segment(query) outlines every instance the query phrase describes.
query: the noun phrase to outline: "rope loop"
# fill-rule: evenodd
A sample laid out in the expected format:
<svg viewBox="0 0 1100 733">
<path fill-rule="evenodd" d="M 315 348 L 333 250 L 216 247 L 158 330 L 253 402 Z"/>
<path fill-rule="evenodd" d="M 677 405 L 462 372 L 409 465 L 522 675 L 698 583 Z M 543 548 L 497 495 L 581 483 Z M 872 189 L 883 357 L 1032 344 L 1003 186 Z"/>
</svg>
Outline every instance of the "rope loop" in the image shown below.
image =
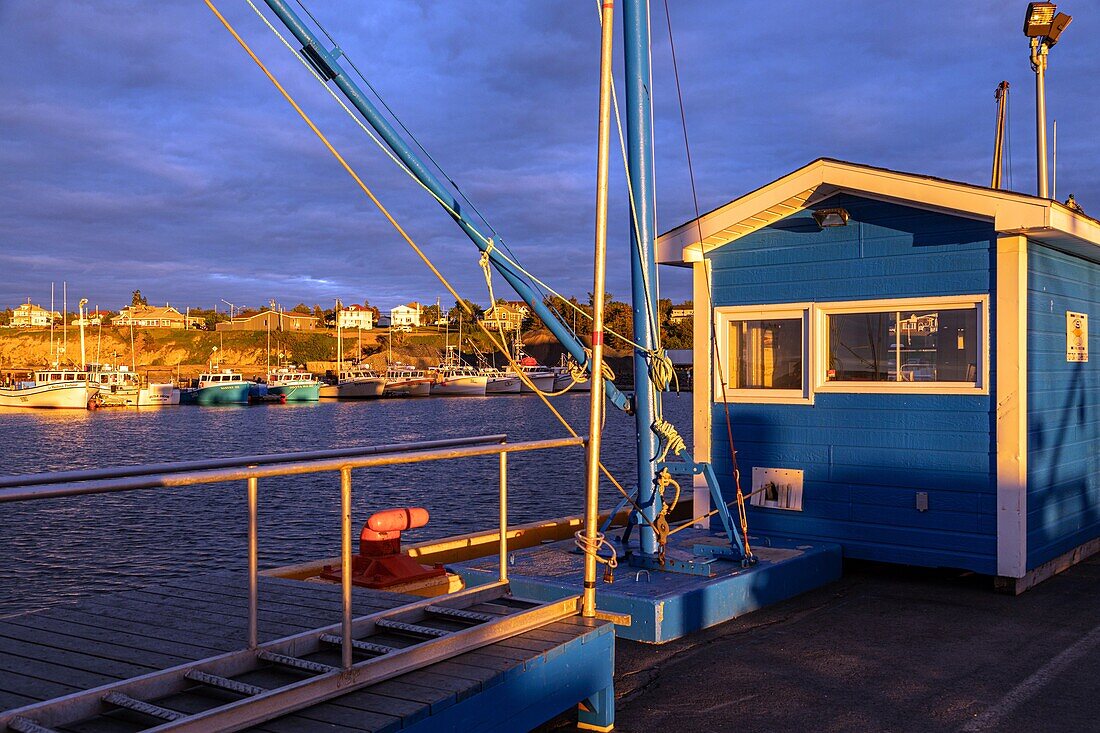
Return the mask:
<svg viewBox="0 0 1100 733">
<path fill-rule="evenodd" d="M 583 552 L 593 556 L 598 563 L 607 565 L 612 570 L 618 567 L 617 552 L 613 543 L 606 539 L 603 533 L 597 532 L 594 538 L 590 541 L 583 529 L 574 533 L 576 546 Z M 598 553 L 605 549 L 610 552 L 610 556 L 605 558 Z"/>
<path fill-rule="evenodd" d="M 651 428 L 656 436 L 664 442 L 661 454 L 657 460 L 660 461 L 665 461 L 669 453 L 677 454 L 686 449 L 686 441 L 682 438 L 673 424 L 659 417 L 653 424 Z"/>
</svg>

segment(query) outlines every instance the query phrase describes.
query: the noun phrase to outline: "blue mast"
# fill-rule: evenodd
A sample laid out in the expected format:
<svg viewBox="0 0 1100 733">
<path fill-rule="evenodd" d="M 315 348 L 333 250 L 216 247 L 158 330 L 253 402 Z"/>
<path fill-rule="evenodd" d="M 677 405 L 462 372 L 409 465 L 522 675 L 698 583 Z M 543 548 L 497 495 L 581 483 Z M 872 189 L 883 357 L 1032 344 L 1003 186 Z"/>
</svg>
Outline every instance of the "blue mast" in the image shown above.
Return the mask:
<svg viewBox="0 0 1100 733">
<path fill-rule="evenodd" d="M 556 338 L 578 363 L 587 369 L 589 365 L 584 345 L 572 332 L 543 302 L 539 294 L 523 275 L 496 250 L 483 240 L 461 205 L 433 172 L 394 128 L 337 62 L 339 51 L 332 52 L 325 48 L 319 37 L 306 25 L 284 0 L 264 0 L 269 7 L 303 46 L 301 53 L 322 76 L 334 83 L 417 179 L 441 200 L 459 226 L 482 252 L 488 252 L 489 261 L 544 323 Z M 614 404 L 628 413 L 631 409 L 630 400 L 608 379 L 604 382 L 606 394 Z"/>
<path fill-rule="evenodd" d="M 652 83 L 648 0 L 625 0 L 624 5 L 624 50 L 625 56 L 626 134 L 631 200 L 630 240 L 631 244 L 633 332 L 634 342 L 647 351 L 652 351 L 659 341 L 649 314 L 657 314 L 657 270 L 655 256 L 655 204 L 651 89 Z M 649 370 L 649 354 L 635 347 L 634 360 L 635 395 L 634 399 L 637 445 L 638 496 L 637 503 L 647 519 L 639 522 L 640 548 L 643 556 L 653 556 L 657 551 L 657 541 L 652 524 L 657 515 L 654 459 L 657 453 L 657 440 L 652 428 L 655 421 L 657 401 L 660 397 L 653 388 Z"/>
</svg>

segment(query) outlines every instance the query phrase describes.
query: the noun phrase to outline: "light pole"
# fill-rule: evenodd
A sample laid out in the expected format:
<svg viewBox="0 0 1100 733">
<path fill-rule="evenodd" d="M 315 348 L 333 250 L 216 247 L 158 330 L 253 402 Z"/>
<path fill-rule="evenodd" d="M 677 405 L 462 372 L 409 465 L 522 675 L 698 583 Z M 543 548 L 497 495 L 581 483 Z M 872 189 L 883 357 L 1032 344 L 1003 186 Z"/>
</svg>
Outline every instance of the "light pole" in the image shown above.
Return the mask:
<svg viewBox="0 0 1100 733">
<path fill-rule="evenodd" d="M 1045 75 L 1049 51 L 1057 42 L 1061 34 L 1071 21 L 1072 17 L 1063 13 L 1057 13 L 1057 4 L 1050 2 L 1033 2 L 1028 5 L 1023 28 L 1024 35 L 1030 38 L 1030 58 L 1032 69 L 1036 73 L 1037 181 L 1037 195 L 1042 198 L 1048 198 L 1048 190 L 1045 95 Z"/>
</svg>

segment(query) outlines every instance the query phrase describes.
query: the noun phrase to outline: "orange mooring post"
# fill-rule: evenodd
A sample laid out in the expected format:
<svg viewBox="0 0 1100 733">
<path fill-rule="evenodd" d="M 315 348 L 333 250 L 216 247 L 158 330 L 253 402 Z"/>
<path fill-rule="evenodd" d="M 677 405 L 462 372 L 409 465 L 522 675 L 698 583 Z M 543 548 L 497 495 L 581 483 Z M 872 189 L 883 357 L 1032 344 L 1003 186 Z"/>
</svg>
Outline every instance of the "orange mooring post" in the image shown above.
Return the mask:
<svg viewBox="0 0 1100 733">
<path fill-rule="evenodd" d="M 370 516 L 361 531 L 359 555 L 352 557 L 352 581 L 354 585 L 378 589 L 444 576 L 446 571 L 440 564 L 433 567 L 421 565 L 401 551 L 401 532 L 425 526 L 429 520 L 429 511 L 420 507 L 386 509 Z M 326 579 L 339 581 L 342 577 L 341 569 L 333 566 L 325 566 L 320 576 Z"/>
</svg>

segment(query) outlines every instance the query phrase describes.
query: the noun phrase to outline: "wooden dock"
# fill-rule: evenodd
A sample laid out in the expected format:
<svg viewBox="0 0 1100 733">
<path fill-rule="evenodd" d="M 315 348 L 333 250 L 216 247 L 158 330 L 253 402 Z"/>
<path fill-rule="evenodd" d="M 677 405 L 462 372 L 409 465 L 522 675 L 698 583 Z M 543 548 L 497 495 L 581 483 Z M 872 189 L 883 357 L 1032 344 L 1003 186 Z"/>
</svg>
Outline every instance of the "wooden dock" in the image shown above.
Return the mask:
<svg viewBox="0 0 1100 733">
<path fill-rule="evenodd" d="M 610 624 L 576 617 L 553 623 L 265 723 L 254 730 L 281 733 L 293 731 L 525 731 L 583 702 L 600 712 L 586 727 L 610 730 L 614 634 Z M 0 619 L 0 711 L 12 709 L 246 647 L 247 632 L 247 579 L 244 573 L 223 573 L 209 576 L 171 579 L 138 590 L 89 597 L 45 610 Z M 338 622 L 341 612 L 339 586 L 261 576 L 259 626 L 261 643 Z M 132 712 L 122 711 L 62 729 L 84 733 L 146 730 L 152 722 Z M 353 594 L 356 615 L 394 608 L 419 598 L 356 588 Z M 224 701 L 221 693 L 197 688 L 157 702 L 176 711 L 194 712 Z M 266 688 L 288 684 L 290 672 L 272 667 L 251 673 L 242 682 Z M 499 615 L 514 610 L 494 601 L 470 609 Z M 339 665 L 338 648 L 311 658 L 326 664 Z M 410 640 L 393 637 L 393 645 L 408 645 Z"/>
</svg>

